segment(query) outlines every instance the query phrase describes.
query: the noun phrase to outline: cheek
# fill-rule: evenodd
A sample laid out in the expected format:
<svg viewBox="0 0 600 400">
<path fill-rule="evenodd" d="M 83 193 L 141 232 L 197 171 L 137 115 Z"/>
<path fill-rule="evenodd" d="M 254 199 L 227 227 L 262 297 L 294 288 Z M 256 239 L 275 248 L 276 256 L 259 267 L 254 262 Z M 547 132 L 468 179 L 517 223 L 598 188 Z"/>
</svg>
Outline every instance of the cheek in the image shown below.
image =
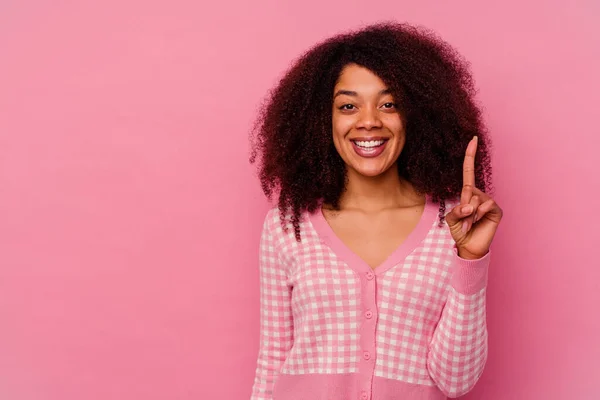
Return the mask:
<svg viewBox="0 0 600 400">
<path fill-rule="evenodd" d="M 339 154 L 341 154 L 345 151 L 343 149 L 344 143 L 344 135 L 343 131 L 339 131 L 334 126 L 333 133 L 333 142 L 334 146 Z"/>
<path fill-rule="evenodd" d="M 343 159 L 347 161 L 345 155 L 348 151 L 346 137 L 349 131 L 349 129 L 347 125 L 338 120 L 333 123 L 332 128 L 332 136 L 334 147 L 336 148 L 337 152 Z"/>
<path fill-rule="evenodd" d="M 332 125 L 334 136 L 342 138 L 347 135 L 351 128 L 354 122 L 351 118 L 346 117 L 338 115 L 332 118 Z"/>
<path fill-rule="evenodd" d="M 348 132 L 348 129 L 344 128 L 346 127 L 338 121 L 333 123 L 332 128 L 333 137 L 333 141 L 335 145 L 338 149 L 338 152 L 340 146 L 343 142 Z"/>
<path fill-rule="evenodd" d="M 386 120 L 386 124 L 388 128 L 389 129 L 396 134 L 400 134 L 403 135 L 404 133 L 404 125 L 399 115 L 395 114 L 397 115 L 390 115 L 388 119 Z"/>
<path fill-rule="evenodd" d="M 332 124 L 332 131 L 334 139 L 338 138 L 342 132 L 340 125 L 336 122 L 334 121 Z"/>
</svg>

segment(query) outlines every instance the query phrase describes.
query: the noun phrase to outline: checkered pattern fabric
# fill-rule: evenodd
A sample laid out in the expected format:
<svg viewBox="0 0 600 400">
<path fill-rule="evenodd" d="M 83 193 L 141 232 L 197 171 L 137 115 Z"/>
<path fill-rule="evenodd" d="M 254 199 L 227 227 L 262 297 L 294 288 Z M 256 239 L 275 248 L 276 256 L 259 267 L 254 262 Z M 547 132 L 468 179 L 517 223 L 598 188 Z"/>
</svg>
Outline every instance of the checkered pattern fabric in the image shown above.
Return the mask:
<svg viewBox="0 0 600 400">
<path fill-rule="evenodd" d="M 438 388 L 445 396 L 456 397 L 469 391 L 481 375 L 487 356 L 487 338 L 485 304 L 485 284 L 473 286 L 454 284 L 457 280 L 485 272 L 484 283 L 487 278 L 487 265 L 478 264 L 478 260 L 468 262 L 459 258 L 447 226 L 439 227 L 437 218 L 423 241 L 401 262 L 376 277 L 377 326 L 375 338 L 376 354 L 373 376 L 407 383 Z M 302 243 L 296 242 L 292 229 L 285 233 L 281 226 L 279 211 L 273 207 L 265 218 L 260 245 L 260 346 L 251 400 L 273 400 L 273 388 L 279 375 L 328 374 L 358 374 L 361 354 L 359 329 L 362 319 L 359 275 L 326 245 L 307 217 L 301 219 Z M 448 201 L 447 212 L 457 203 Z M 453 277 L 460 271 L 460 278 Z"/>
</svg>

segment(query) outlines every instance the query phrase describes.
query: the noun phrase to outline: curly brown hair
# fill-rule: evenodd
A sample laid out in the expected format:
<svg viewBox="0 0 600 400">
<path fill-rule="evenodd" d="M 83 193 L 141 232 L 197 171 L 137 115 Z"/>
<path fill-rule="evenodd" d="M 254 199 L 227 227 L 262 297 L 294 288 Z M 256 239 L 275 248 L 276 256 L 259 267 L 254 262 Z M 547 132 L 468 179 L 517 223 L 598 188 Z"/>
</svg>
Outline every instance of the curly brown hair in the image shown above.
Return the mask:
<svg viewBox="0 0 600 400">
<path fill-rule="evenodd" d="M 382 22 L 334 36 L 316 45 L 298 58 L 264 100 L 251 134 L 250 164 L 259 160 L 259 177 L 264 194 L 270 199 L 278 192 L 278 207 L 281 212 L 284 230 L 291 221 L 297 241 L 301 241 L 299 223 L 303 210 L 314 212 L 322 201 L 339 210 L 339 200 L 346 186 L 346 167 L 334 146 L 332 136 L 332 104 L 334 87 L 343 68 L 349 64 L 356 64 L 371 70 L 388 86 L 406 123 L 406 142 L 397 162 L 399 175 L 410 182 L 418 193 L 431 195 L 433 200 L 440 203 L 439 224 L 443 224 L 445 212 L 445 199 L 459 198 L 462 188 L 462 168 L 467 145 L 474 135 L 478 136 L 478 146 L 475 161 L 476 186 L 483 191 L 491 190 L 491 163 L 489 153 L 490 143 L 480 110 L 474 99 L 476 92 L 468 63 L 457 51 L 431 31 L 424 28 L 396 22 Z"/>
</svg>

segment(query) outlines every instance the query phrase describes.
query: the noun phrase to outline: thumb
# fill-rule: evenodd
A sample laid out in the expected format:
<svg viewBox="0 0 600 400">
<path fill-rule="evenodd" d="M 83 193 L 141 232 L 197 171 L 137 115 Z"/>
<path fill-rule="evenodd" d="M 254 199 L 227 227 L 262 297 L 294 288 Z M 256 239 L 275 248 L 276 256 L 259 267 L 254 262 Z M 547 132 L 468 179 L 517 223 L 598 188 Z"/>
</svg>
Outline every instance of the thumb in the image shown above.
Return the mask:
<svg viewBox="0 0 600 400">
<path fill-rule="evenodd" d="M 457 225 L 461 225 L 462 221 L 466 216 L 470 215 L 473 211 L 473 206 L 469 204 L 459 204 L 452 209 L 446 216 L 446 221 L 449 227 L 451 228 Z"/>
</svg>

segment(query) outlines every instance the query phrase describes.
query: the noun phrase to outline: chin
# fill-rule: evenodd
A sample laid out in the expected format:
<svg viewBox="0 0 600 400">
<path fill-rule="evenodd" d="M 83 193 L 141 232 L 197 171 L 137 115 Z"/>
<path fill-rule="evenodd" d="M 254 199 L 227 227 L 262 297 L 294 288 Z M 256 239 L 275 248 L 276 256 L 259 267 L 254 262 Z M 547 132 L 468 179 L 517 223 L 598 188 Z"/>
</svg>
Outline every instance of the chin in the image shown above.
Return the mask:
<svg viewBox="0 0 600 400">
<path fill-rule="evenodd" d="M 388 171 L 390 167 L 380 167 L 382 166 L 376 167 L 375 166 L 370 168 L 360 167 L 352 167 L 356 173 L 362 176 L 369 177 L 376 177 L 382 175 Z"/>
</svg>

